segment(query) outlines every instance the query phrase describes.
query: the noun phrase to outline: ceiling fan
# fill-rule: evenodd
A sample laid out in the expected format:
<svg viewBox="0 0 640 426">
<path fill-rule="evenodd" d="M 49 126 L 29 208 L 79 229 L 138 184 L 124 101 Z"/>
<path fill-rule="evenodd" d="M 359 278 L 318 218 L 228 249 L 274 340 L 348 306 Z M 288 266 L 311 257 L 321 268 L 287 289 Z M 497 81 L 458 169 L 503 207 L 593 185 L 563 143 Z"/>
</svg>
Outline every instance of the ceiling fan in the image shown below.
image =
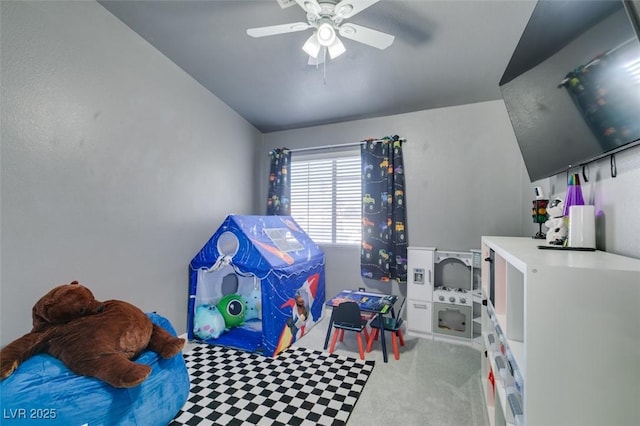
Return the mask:
<svg viewBox="0 0 640 426">
<path fill-rule="evenodd" d="M 246 34 L 256 38 L 286 33 L 304 31 L 313 27 L 314 31 L 301 48 L 310 56 L 309 63 L 317 64 L 323 62 L 324 58 L 319 55 L 321 50 L 326 51 L 333 60 L 346 51 L 345 46 L 337 35 L 380 49 L 385 49 L 393 43 L 394 36 L 382 32 L 358 25 L 344 22 L 344 20 L 352 17 L 358 13 L 379 1 L 380 0 L 342 0 L 337 2 L 329 0 L 294 0 L 306 13 L 307 22 L 299 22 L 248 29 Z"/>
</svg>

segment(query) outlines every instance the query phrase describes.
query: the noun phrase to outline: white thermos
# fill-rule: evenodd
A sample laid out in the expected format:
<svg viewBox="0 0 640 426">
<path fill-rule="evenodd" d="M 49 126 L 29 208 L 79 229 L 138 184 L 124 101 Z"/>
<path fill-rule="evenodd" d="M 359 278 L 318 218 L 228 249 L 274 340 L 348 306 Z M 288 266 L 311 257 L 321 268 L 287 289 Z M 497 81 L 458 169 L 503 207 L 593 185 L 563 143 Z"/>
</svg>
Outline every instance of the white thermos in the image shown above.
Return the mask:
<svg viewBox="0 0 640 426">
<path fill-rule="evenodd" d="M 568 242 L 569 247 L 576 247 L 595 248 L 595 205 L 572 205 L 569 209 L 569 219 Z"/>
</svg>

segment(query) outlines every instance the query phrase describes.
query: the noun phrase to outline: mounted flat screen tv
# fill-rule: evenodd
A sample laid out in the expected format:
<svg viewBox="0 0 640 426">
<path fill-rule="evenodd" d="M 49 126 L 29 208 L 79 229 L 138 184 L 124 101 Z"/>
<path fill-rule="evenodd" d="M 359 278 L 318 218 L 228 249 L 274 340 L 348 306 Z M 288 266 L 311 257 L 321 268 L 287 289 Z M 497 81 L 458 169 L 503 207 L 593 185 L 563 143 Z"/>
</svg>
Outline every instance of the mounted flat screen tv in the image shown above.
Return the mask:
<svg viewBox="0 0 640 426">
<path fill-rule="evenodd" d="M 560 173 L 640 143 L 640 44 L 637 31 L 638 19 L 625 2 L 616 0 L 587 0 L 553 1 L 543 0 L 538 2 L 500 82 L 500 87 L 530 179 L 534 181 Z"/>
</svg>

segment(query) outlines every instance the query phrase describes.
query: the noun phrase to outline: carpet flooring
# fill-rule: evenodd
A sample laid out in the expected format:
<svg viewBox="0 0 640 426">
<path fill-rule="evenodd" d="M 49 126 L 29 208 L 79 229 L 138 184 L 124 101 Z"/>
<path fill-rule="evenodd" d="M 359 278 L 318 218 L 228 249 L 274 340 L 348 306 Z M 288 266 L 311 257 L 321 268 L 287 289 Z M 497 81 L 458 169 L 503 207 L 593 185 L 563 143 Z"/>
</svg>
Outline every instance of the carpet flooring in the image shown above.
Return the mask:
<svg viewBox="0 0 640 426">
<path fill-rule="evenodd" d="M 291 347 L 274 358 L 224 347 L 208 345 L 198 345 L 184 355 L 191 380 L 190 394 L 187 402 L 170 425 L 229 425 L 233 426 L 254 425 L 345 425 L 374 367 L 374 361 L 367 361 L 300 347 Z"/>
</svg>

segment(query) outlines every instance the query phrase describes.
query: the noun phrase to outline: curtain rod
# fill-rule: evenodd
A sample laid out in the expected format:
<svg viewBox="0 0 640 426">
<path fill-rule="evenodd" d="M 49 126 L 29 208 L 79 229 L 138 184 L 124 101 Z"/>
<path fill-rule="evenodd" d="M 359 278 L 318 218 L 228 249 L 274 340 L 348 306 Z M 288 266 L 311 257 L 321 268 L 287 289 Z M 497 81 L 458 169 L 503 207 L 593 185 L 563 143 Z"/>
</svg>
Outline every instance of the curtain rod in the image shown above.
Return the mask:
<svg viewBox="0 0 640 426">
<path fill-rule="evenodd" d="M 337 144 L 321 146 L 309 147 L 301 148 L 287 149 L 287 151 L 292 152 L 300 152 L 317 150 L 330 149 L 340 148 L 354 146 L 359 146 L 365 143 L 372 142 L 376 143 L 383 142 L 385 139 L 377 139 L 375 140 L 366 140 L 358 142 L 354 142 L 341 144 Z M 407 140 L 400 138 L 399 140 L 404 144 Z M 273 154 L 270 150 L 269 155 Z"/>
</svg>

